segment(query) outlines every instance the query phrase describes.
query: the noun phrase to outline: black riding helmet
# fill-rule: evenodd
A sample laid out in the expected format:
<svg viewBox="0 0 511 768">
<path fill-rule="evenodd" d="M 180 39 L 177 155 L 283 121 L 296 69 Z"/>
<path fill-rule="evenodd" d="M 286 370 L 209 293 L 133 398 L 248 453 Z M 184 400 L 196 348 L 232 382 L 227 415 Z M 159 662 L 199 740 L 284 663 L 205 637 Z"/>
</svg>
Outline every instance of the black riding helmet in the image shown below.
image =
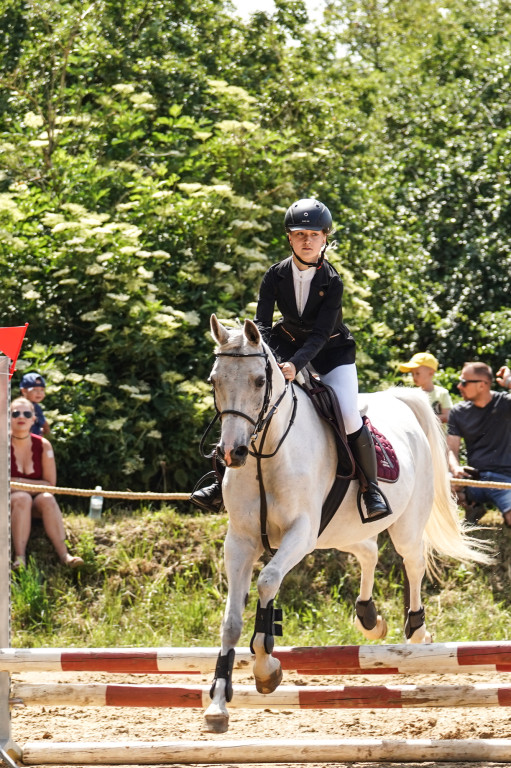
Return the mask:
<svg viewBox="0 0 511 768">
<path fill-rule="evenodd" d="M 299 200 L 292 204 L 286 212 L 284 222 L 285 229 L 289 231 L 294 231 L 303 229 L 326 232 L 324 234 L 329 234 L 332 228 L 332 217 L 328 208 L 321 202 L 313 198 L 309 198 Z"/>
<path fill-rule="evenodd" d="M 285 229 L 288 233 L 293 231 L 304 230 L 321 231 L 328 235 L 332 228 L 332 217 L 330 211 L 323 203 L 313 198 L 308 198 L 299 200 L 292 204 L 286 212 L 284 222 Z M 321 252 L 320 257 L 316 263 L 312 264 L 307 263 L 299 257 L 291 246 L 294 257 L 301 263 L 309 268 L 315 268 L 319 270 L 322 266 L 327 245 L 326 243 Z"/>
</svg>

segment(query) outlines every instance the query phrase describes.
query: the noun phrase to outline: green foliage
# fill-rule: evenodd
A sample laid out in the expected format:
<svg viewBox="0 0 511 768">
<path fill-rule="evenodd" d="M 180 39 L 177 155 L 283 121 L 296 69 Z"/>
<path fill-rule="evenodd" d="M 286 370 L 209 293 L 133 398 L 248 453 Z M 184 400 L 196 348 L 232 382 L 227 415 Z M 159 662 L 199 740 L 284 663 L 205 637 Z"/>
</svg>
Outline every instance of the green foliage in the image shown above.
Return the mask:
<svg viewBox="0 0 511 768">
<path fill-rule="evenodd" d="M 345 316 L 357 336 L 360 388 L 370 390 L 395 377 L 391 361 L 430 347 L 448 368 L 457 369 L 465 359 L 481 358 L 498 367 L 509 349 L 508 299 L 511 275 L 509 196 L 510 137 L 509 90 L 511 9 L 508 3 L 473 4 L 465 0 L 386 1 L 337 0 L 327 3 L 325 25 L 306 26 L 304 2 L 279 0 L 274 16 L 259 11 L 244 25 L 221 0 L 158 0 L 154 2 L 103 0 L 89 4 L 51 0 L 21 4 L 6 0 L 0 2 L 0 298 L 0 325 L 30 324 L 19 369 L 38 368 L 49 380 L 46 409 L 51 422 L 61 483 L 90 487 L 190 490 L 200 470 L 196 447 L 212 412 L 212 401 L 206 381 L 212 359 L 207 320 L 213 310 L 229 322 L 252 315 L 263 270 L 287 253 L 281 218 L 290 200 L 317 195 L 333 210 L 336 229 L 331 257 L 345 279 Z"/>
<path fill-rule="evenodd" d="M 11 595 L 11 602 L 12 618 L 15 626 L 22 630 L 30 632 L 36 628 L 40 631 L 51 633 L 53 629 L 53 622 L 54 616 L 48 592 L 48 587 L 33 557 L 29 557 L 26 568 L 22 567 L 14 574 Z"/>
</svg>

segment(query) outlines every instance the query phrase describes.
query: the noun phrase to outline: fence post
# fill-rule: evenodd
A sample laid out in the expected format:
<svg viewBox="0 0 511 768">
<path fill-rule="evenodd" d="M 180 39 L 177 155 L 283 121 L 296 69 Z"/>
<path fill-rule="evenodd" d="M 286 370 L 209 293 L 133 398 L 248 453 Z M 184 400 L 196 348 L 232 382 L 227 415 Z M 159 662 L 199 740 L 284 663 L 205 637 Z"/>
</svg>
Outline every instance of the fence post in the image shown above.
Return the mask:
<svg viewBox="0 0 511 768">
<path fill-rule="evenodd" d="M 0 647 L 5 648 L 10 647 L 10 569 L 11 553 L 10 498 L 10 386 L 9 373 L 10 359 L 4 356 L 0 356 Z M 9 702 L 10 688 L 10 676 L 8 672 L 0 671 L 0 756 L 9 765 L 13 764 L 8 758 L 13 757 L 21 757 L 22 751 L 12 740 L 11 732 Z"/>
</svg>

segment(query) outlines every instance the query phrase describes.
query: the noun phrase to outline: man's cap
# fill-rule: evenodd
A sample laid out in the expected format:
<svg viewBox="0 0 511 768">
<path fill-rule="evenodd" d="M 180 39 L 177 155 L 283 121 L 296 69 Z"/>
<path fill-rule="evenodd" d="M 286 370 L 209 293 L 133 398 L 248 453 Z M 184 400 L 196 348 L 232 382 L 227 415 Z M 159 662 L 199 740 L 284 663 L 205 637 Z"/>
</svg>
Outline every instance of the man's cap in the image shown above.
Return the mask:
<svg viewBox="0 0 511 768">
<path fill-rule="evenodd" d="M 20 384 L 20 389 L 29 389 L 35 387 L 45 387 L 45 380 L 41 375 L 36 372 L 31 372 L 23 375 Z"/>
<path fill-rule="evenodd" d="M 430 353 L 425 352 L 415 354 L 407 363 L 398 365 L 401 372 L 409 372 L 421 366 L 425 366 L 432 369 L 433 371 L 437 371 L 439 366 L 438 360 Z"/>
</svg>

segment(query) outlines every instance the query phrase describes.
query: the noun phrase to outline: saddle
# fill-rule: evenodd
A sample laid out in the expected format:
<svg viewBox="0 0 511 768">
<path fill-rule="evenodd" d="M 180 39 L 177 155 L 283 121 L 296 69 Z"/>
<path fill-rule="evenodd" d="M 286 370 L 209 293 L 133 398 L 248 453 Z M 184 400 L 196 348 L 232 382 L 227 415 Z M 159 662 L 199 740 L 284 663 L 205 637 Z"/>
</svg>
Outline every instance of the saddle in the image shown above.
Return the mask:
<svg viewBox="0 0 511 768">
<path fill-rule="evenodd" d="M 362 489 L 367 488 L 367 480 L 355 462 L 347 440 L 345 428 L 339 404 L 334 390 L 319 379 L 308 366 L 302 370 L 300 380 L 295 381 L 308 395 L 318 414 L 332 429 L 336 440 L 337 456 L 337 466 L 335 480 L 323 506 L 320 526 L 318 536 L 321 534 L 331 520 L 342 501 L 348 489 L 350 481 L 356 477 L 360 482 Z M 362 415 L 363 422 L 369 427 L 374 442 L 377 461 L 377 472 L 378 480 L 385 482 L 396 482 L 399 476 L 399 463 L 394 449 L 389 440 L 378 430 L 372 424 L 366 415 Z"/>
</svg>

